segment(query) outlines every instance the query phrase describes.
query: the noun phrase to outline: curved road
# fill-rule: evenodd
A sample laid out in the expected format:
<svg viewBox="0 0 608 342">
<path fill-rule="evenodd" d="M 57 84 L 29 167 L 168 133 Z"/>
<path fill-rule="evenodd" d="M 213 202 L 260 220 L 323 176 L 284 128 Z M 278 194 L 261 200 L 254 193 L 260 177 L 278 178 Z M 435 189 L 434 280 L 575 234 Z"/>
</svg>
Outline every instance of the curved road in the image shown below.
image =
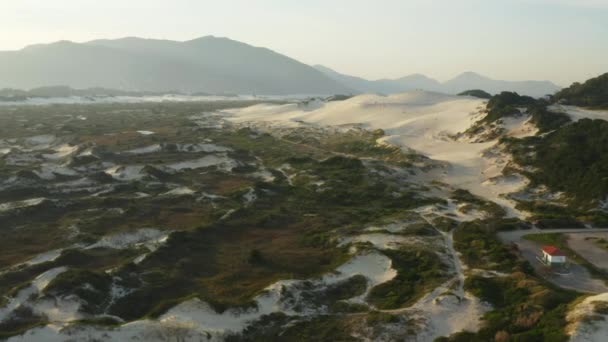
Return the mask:
<svg viewBox="0 0 608 342">
<path fill-rule="evenodd" d="M 559 233 L 572 234 L 585 233 L 608 232 L 608 229 L 539 229 L 535 228 L 528 230 L 522 230 L 503 232 L 498 233 L 498 238 L 504 243 L 508 244 L 512 243 L 516 244 L 522 255 L 534 268 L 540 276 L 560 287 L 581 292 L 598 294 L 608 292 L 608 287 L 603 280 L 593 278 L 586 268 L 576 263 L 570 263 L 570 269 L 571 273 L 567 275 L 558 275 L 547 271 L 547 269 L 537 258 L 540 253 L 540 247 L 537 243 L 523 239 L 525 235 L 548 233 Z M 607 251 L 606 257 L 608 257 Z"/>
</svg>

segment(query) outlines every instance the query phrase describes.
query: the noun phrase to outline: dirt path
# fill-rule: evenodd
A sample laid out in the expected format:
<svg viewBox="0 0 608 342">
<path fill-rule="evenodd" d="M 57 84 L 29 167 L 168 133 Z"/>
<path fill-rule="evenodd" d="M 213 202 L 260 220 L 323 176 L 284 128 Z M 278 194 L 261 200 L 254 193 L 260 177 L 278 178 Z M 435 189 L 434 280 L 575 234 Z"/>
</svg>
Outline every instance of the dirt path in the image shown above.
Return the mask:
<svg viewBox="0 0 608 342">
<path fill-rule="evenodd" d="M 593 278 L 589 271 L 584 267 L 578 264 L 571 263 L 570 269 L 571 273 L 567 275 L 558 275 L 547 271 L 545 265 L 539 261 L 540 247 L 537 243 L 522 238 L 526 235 L 545 233 L 562 233 L 575 234 L 595 232 L 608 232 L 608 229 L 533 229 L 531 230 L 523 230 L 504 232 L 498 234 L 499 239 L 504 243 L 508 244 L 512 243 L 516 244 L 519 249 L 521 254 L 534 268 L 540 276 L 560 287 L 586 293 L 601 293 L 608 292 L 608 287 L 603 280 Z"/>
</svg>

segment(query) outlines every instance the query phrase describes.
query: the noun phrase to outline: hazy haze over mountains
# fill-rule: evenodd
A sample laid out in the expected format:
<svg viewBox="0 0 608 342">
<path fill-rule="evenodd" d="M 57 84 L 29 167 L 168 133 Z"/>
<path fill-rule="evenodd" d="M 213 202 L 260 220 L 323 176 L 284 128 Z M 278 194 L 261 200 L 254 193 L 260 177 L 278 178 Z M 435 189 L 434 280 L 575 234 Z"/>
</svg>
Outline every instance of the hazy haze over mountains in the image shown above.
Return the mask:
<svg viewBox="0 0 608 342">
<path fill-rule="evenodd" d="M 388 94 L 420 89 L 454 94 L 471 89 L 481 89 L 494 94 L 503 91 L 512 91 L 537 97 L 556 92 L 561 88 L 548 81 L 505 81 L 495 80 L 470 72 L 463 73 L 455 78 L 443 83 L 420 74 L 414 74 L 396 79 L 384 79 L 372 81 L 357 77 L 345 75 L 320 65 L 312 67 L 265 48 L 260 48 L 225 38 L 208 36 L 183 42 L 130 37 L 114 40 L 96 40 L 84 43 L 75 43 L 67 41 L 29 46 L 21 50 L 0 52 L 0 88 L 13 88 L 28 89 L 44 86 L 64 85 L 79 89 L 97 87 L 134 91 L 168 92 L 175 91 L 190 93 L 204 92 L 214 94 L 260 94 L 269 95 L 379 93 Z"/>
<path fill-rule="evenodd" d="M 183 42 L 134 38 L 126 38 L 115 40 L 97 40 L 81 44 L 64 41 L 46 45 L 34 45 L 19 51 L 0 52 L 0 87 L 28 88 L 56 85 L 66 85 L 77 88 L 101 87 L 127 90 L 150 91 L 168 91 L 249 94 L 320 94 L 347 93 L 352 91 L 311 67 L 267 49 L 255 47 L 228 39 L 209 36 Z"/>
<path fill-rule="evenodd" d="M 502 91 L 514 91 L 524 95 L 539 97 L 549 94 L 553 94 L 562 88 L 548 81 L 512 81 L 494 80 L 473 72 L 465 72 L 452 79 L 442 83 L 436 80 L 420 74 L 414 74 L 396 79 L 384 79 L 372 81 L 357 77 L 342 74 L 319 64 L 314 67 L 323 72 L 333 79 L 359 92 L 370 93 L 384 93 L 388 94 L 401 92 L 418 89 L 441 92 L 451 94 L 455 94 L 472 89 L 481 89 L 493 94 L 499 93 Z"/>
</svg>

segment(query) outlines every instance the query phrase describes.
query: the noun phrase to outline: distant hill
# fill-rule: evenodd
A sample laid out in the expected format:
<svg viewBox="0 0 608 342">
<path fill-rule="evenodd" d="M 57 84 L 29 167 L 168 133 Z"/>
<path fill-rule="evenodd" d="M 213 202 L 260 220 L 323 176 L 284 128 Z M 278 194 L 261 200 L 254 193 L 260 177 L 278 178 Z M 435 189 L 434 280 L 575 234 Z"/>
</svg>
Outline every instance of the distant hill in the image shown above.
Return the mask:
<svg viewBox="0 0 608 342">
<path fill-rule="evenodd" d="M 492 94 L 497 94 L 506 91 L 516 92 L 521 95 L 540 97 L 553 94 L 562 88 L 548 81 L 514 81 L 494 80 L 473 72 L 465 72 L 452 79 L 447 81 L 442 84 L 444 91 L 448 93 L 458 93 L 470 89 L 480 89 Z"/>
<path fill-rule="evenodd" d="M 504 91 L 510 91 L 525 95 L 536 97 L 541 97 L 549 94 L 553 94 L 560 89 L 560 87 L 548 81 L 512 81 L 494 80 L 484 76 L 471 72 L 466 72 L 448 81 L 441 83 L 435 80 L 419 74 L 410 75 L 399 79 L 370 81 L 365 79 L 341 74 L 327 67 L 317 65 L 314 67 L 323 72 L 330 77 L 348 87 L 360 92 L 383 93 L 388 94 L 401 92 L 418 89 L 442 92 L 450 94 L 457 94 L 472 89 L 479 89 L 491 94 L 497 94 Z"/>
<path fill-rule="evenodd" d="M 52 98 L 77 96 L 84 97 L 89 96 L 93 97 L 98 96 L 130 96 L 161 95 L 165 93 L 127 91 L 103 88 L 98 88 L 76 89 L 66 86 L 47 86 L 45 87 L 39 87 L 28 90 L 9 88 L 0 89 L 0 101 L 5 100 L 11 101 L 14 100 L 21 100 L 29 98 Z"/>
<path fill-rule="evenodd" d="M 342 74 L 322 65 L 315 65 L 314 67 L 336 81 L 360 93 L 375 93 L 388 94 L 397 93 L 420 89 L 432 91 L 441 91 L 441 84 L 437 81 L 420 74 L 414 74 L 397 79 L 383 79 L 372 81 L 363 78 Z"/>
<path fill-rule="evenodd" d="M 600 108 L 608 109 L 608 72 L 595 78 L 590 79 L 583 83 L 575 83 L 568 87 L 556 93 L 554 99 L 563 103 L 573 105 L 585 107 Z"/>
<path fill-rule="evenodd" d="M 472 90 L 467 90 L 457 94 L 460 96 L 471 96 L 485 99 L 489 99 L 492 98 L 492 95 L 482 90 L 478 89 L 474 89 Z"/>
<path fill-rule="evenodd" d="M 15 88 L 28 89 L 38 87 L 62 85 L 80 89 L 91 88 L 107 88 L 128 91 L 150 91 L 154 92 L 177 91 L 186 93 L 201 92 L 217 94 L 229 93 L 234 94 L 320 94 L 352 93 L 351 89 L 337 82 L 314 68 L 267 49 L 252 46 L 225 38 L 208 36 L 184 42 L 135 38 L 126 38 L 115 40 L 99 40 L 83 43 L 63 41 L 50 44 L 30 46 L 18 51 L 0 52 L 0 88 Z"/>
</svg>

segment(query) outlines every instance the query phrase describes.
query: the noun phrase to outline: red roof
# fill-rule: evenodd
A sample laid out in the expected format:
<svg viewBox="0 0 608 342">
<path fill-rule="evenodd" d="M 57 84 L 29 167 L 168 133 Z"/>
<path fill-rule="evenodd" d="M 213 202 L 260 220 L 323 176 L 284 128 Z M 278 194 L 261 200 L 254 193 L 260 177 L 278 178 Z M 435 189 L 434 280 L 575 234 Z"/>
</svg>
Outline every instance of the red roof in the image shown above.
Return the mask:
<svg viewBox="0 0 608 342">
<path fill-rule="evenodd" d="M 543 246 L 542 249 L 544 252 L 552 256 L 565 256 L 565 255 L 560 249 L 555 246 Z"/>
</svg>

